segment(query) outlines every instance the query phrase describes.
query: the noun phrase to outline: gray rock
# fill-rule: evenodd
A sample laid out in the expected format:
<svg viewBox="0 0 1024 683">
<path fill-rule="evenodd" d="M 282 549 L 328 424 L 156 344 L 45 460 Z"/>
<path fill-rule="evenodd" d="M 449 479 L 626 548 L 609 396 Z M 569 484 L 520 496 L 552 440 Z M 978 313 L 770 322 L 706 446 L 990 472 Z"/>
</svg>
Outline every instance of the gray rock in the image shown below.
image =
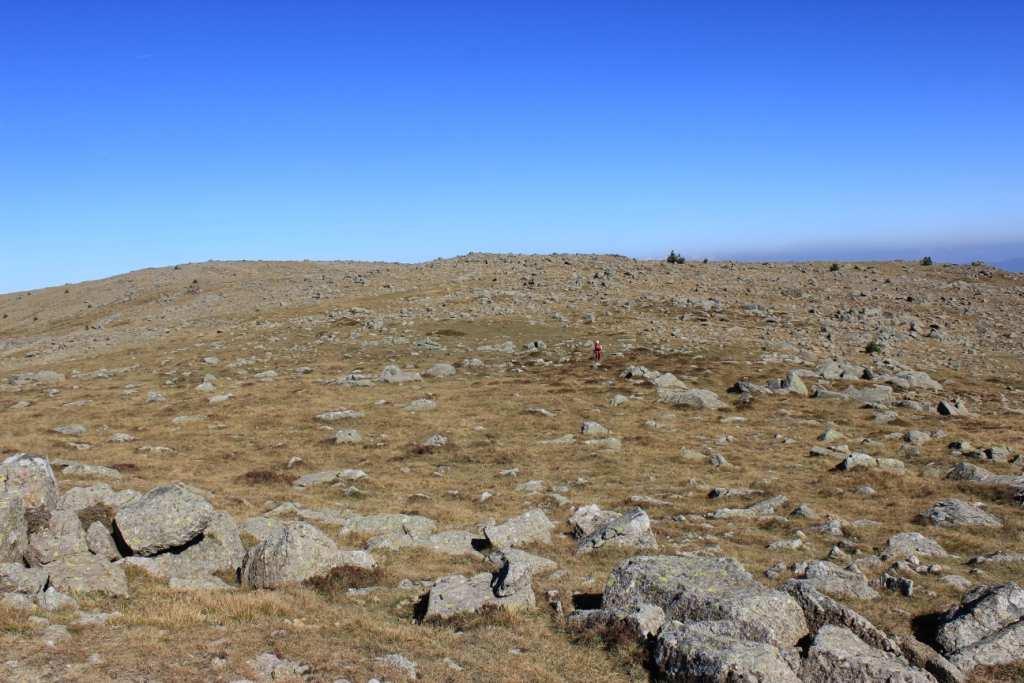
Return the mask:
<svg viewBox="0 0 1024 683">
<path fill-rule="evenodd" d="M 899 641 L 903 656 L 911 665 L 927 671 L 933 675 L 939 683 L 964 683 L 966 676 L 959 668 L 933 649 L 922 643 L 912 636 L 903 636 Z"/>
<path fill-rule="evenodd" d="M 578 540 L 576 550 L 577 554 L 586 554 L 604 546 L 613 547 L 622 547 L 642 549 L 657 549 L 657 543 L 650 527 L 650 519 L 646 512 L 640 508 L 634 508 L 599 527 L 590 534 Z"/>
<path fill-rule="evenodd" d="M 49 574 L 45 569 L 35 568 L 27 568 L 19 563 L 0 563 L 0 593 L 16 592 L 31 595 L 41 592 L 48 582 Z"/>
<path fill-rule="evenodd" d="M 900 654 L 900 647 L 890 637 L 857 612 L 814 589 L 812 585 L 803 580 L 789 580 L 780 587 L 795 599 L 803 611 L 811 634 L 815 634 L 825 625 L 839 626 L 848 629 L 874 648 L 896 655 Z"/>
<path fill-rule="evenodd" d="M 584 633 L 610 640 L 625 634 L 630 641 L 639 642 L 657 634 L 665 623 L 665 614 L 661 608 L 653 605 L 642 605 L 633 610 L 609 609 L 577 610 L 568 615 L 566 625 L 569 630 L 578 633 Z"/>
<path fill-rule="evenodd" d="M 868 583 L 865 577 L 857 571 L 841 568 L 827 561 L 813 561 L 807 564 L 803 572 L 803 583 L 820 592 L 833 597 L 863 600 L 877 599 L 878 594 Z"/>
<path fill-rule="evenodd" d="M 70 510 L 77 513 L 94 506 L 100 505 L 108 507 L 115 511 L 141 497 L 138 492 L 128 489 L 117 491 L 113 490 L 108 483 L 99 483 L 84 487 L 75 487 L 69 490 L 61 497 L 57 507 L 62 510 Z"/>
<path fill-rule="evenodd" d="M 533 576 L 541 576 L 555 571 L 558 567 L 557 563 L 552 560 L 514 548 L 506 548 L 491 552 L 487 559 L 497 570 L 507 563 L 515 563 L 528 566 Z"/>
<path fill-rule="evenodd" d="M 821 628 L 815 636 L 808 651 L 807 659 L 803 667 L 802 678 L 805 683 L 837 683 L 851 681 L 899 683 L 935 683 L 935 678 L 925 671 L 909 665 L 901 656 L 875 649 L 863 641 L 848 629 L 827 624 Z"/>
<path fill-rule="evenodd" d="M 113 538 L 109 532 L 103 524 L 97 521 L 92 523 L 86 532 L 86 539 L 89 551 L 98 556 L 109 561 L 115 561 L 121 557 Z"/>
<path fill-rule="evenodd" d="M 766 643 L 752 642 L 737 636 L 728 622 L 685 622 L 671 621 L 664 627 L 658 636 L 653 655 L 654 668 L 661 680 L 700 683 L 799 683 L 800 679 L 778 649 Z"/>
<path fill-rule="evenodd" d="M 52 586 L 50 586 L 36 596 L 36 602 L 40 609 L 46 612 L 53 612 L 65 610 L 78 610 L 79 606 L 78 602 L 70 596 L 59 591 Z"/>
<path fill-rule="evenodd" d="M 58 499 L 57 482 L 49 462 L 45 457 L 26 453 L 17 453 L 4 460 L 0 467 L 0 492 L 15 494 L 21 498 L 26 515 L 30 518 L 41 517 L 45 520 L 45 516 L 56 507 Z"/>
<path fill-rule="evenodd" d="M 28 546 L 28 530 L 24 505 L 20 496 L 16 493 L 0 493 L 0 562 L 22 562 Z"/>
<path fill-rule="evenodd" d="M 99 592 L 123 597 L 128 595 L 127 581 L 122 566 L 88 553 L 64 556 L 47 565 L 46 569 L 50 575 L 50 584 L 57 590 L 64 593 L 84 593 Z"/>
<path fill-rule="evenodd" d="M 939 543 L 917 532 L 906 532 L 897 534 L 889 538 L 882 552 L 883 556 L 888 559 L 901 559 L 911 556 L 948 557 L 948 553 L 943 549 Z"/>
<path fill-rule="evenodd" d="M 47 528 L 41 529 L 30 535 L 28 548 L 26 552 L 26 559 L 31 566 L 46 565 L 61 557 L 78 554 L 87 553 L 88 549 L 85 533 L 78 517 L 74 512 L 57 510 L 51 513 Z"/>
<path fill-rule="evenodd" d="M 551 540 L 550 534 L 554 526 L 547 517 L 542 510 L 534 508 L 501 524 L 485 526 L 483 531 L 489 543 L 496 548 L 514 547 L 534 543 L 550 544 Z"/>
<path fill-rule="evenodd" d="M 483 573 L 468 577 L 460 575 L 452 575 L 436 580 L 428 595 L 424 621 L 442 621 L 456 616 L 475 613 L 485 608 L 520 609 L 534 608 L 536 600 L 531 581 L 525 580 L 520 568 L 516 582 L 507 585 L 500 579 L 501 571 L 495 574 Z"/>
<path fill-rule="evenodd" d="M 303 521 L 284 525 L 265 540 L 248 550 L 241 571 L 241 583 L 248 588 L 274 588 L 326 575 L 339 566 L 354 566 L 368 570 L 375 566 L 371 556 L 365 552 L 358 555 L 340 552 L 333 541 L 313 526 Z"/>
<path fill-rule="evenodd" d="M 436 363 L 423 374 L 433 378 L 443 378 L 452 376 L 456 374 L 456 369 L 453 365 L 446 363 Z"/>
<path fill-rule="evenodd" d="M 947 499 L 938 502 L 922 514 L 922 519 L 929 524 L 946 527 L 973 526 L 979 526 L 995 528 L 1003 527 L 1001 520 L 978 507 L 957 499 Z"/>
<path fill-rule="evenodd" d="M 137 555 L 150 556 L 169 549 L 182 546 L 192 541 L 202 533 L 214 516 L 213 507 L 203 498 L 180 483 L 156 487 L 138 499 L 122 507 L 115 516 L 115 526 L 125 544 Z"/>
<path fill-rule="evenodd" d="M 591 436 L 604 436 L 609 434 L 609 430 L 598 422 L 586 420 L 582 424 L 580 430 L 580 434 Z"/>
<path fill-rule="evenodd" d="M 311 666 L 280 658 L 272 653 L 264 653 L 246 662 L 254 673 L 258 681 L 269 681 L 302 679 L 311 672 Z"/>
<path fill-rule="evenodd" d="M 317 415 L 315 419 L 320 422 L 326 423 L 330 423 L 347 420 L 358 419 L 364 417 L 364 413 L 349 409 L 329 411 Z"/>
<path fill-rule="evenodd" d="M 409 412 L 421 412 L 433 410 L 437 408 L 437 403 L 433 400 L 425 398 L 420 398 L 412 401 L 403 408 L 404 411 Z"/>
<path fill-rule="evenodd" d="M 802 611 L 792 596 L 760 586 L 735 560 L 694 556 L 637 556 L 620 563 L 610 574 L 605 588 L 603 607 L 633 610 L 646 603 L 663 608 L 668 619 L 712 621 L 731 621 L 743 638 L 789 648 L 809 631 Z"/>
<path fill-rule="evenodd" d="M 948 611 L 940 620 L 935 639 L 939 649 L 952 662 L 966 672 L 977 666 L 1008 664 L 1024 660 L 1024 588 L 1013 582 L 1001 585 L 980 586 L 965 595 L 960 605 Z"/>
<path fill-rule="evenodd" d="M 359 443 L 362 441 L 362 437 L 359 431 L 355 429 L 343 429 L 337 431 L 333 437 L 334 443 L 338 445 Z"/>
<path fill-rule="evenodd" d="M 419 373 L 403 371 L 398 365 L 388 365 L 383 369 L 378 378 L 380 382 L 391 384 L 400 384 L 417 381 L 423 381 Z"/>
<path fill-rule="evenodd" d="M 717 410 L 728 407 L 714 392 L 704 389 L 688 389 L 684 390 L 660 387 L 657 393 L 659 401 L 676 407 L 684 407 L 698 409 Z"/>
</svg>

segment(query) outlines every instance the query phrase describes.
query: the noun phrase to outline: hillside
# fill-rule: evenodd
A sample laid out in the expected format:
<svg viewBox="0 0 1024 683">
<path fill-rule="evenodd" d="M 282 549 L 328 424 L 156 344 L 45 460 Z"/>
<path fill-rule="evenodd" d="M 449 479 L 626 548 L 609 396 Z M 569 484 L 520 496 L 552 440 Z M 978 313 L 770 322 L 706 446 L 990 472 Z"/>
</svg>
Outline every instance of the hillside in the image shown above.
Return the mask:
<svg viewBox="0 0 1024 683">
<path fill-rule="evenodd" d="M 466 681 L 639 681 L 658 671 L 686 681 L 694 650 L 728 668 L 724 652 L 742 652 L 805 680 L 839 680 L 823 624 L 805 620 L 800 590 L 829 595 L 881 629 L 867 681 L 889 670 L 919 681 L 943 675 L 940 615 L 975 588 L 1019 582 L 1024 564 L 1024 276 L 985 267 L 891 263 L 701 263 L 669 264 L 609 256 L 474 254 L 415 265 L 344 262 L 213 262 L 144 270 L 96 281 L 0 296 L 0 449 L 44 456 L 56 475 L 55 492 L 39 459 L 0 470 L 4 532 L 0 643 L 16 680 L 391 680 Z M 976 682 L 1024 677 L 1021 613 L 1010 612 L 986 637 L 984 654 L 962 639 L 943 651 Z M 689 577 L 672 596 L 621 581 L 633 556 L 664 556 L 656 570 Z M 698 632 L 670 622 L 729 623 L 726 632 Z M 590 359 L 594 339 L 605 348 L 601 364 Z M 644 641 L 644 624 L 669 622 Z M 705 587 L 706 567 L 726 578 Z"/>
</svg>

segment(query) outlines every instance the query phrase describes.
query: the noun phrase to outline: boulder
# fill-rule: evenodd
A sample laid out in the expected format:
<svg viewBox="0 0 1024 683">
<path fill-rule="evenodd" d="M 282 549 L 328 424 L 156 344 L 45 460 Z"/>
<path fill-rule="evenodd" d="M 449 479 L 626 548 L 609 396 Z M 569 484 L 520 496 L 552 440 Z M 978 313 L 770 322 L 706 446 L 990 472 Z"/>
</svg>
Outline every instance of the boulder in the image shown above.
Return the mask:
<svg viewBox="0 0 1024 683">
<path fill-rule="evenodd" d="M 911 666 L 899 655 L 881 651 L 868 645 L 848 629 L 827 624 L 819 630 L 812 641 L 803 667 L 802 678 L 805 683 L 837 683 L 849 681 L 884 681 L 888 683 L 935 683 L 934 677 L 924 670 Z"/>
<path fill-rule="evenodd" d="M 121 555 L 117 548 L 113 538 L 105 526 L 97 521 L 91 524 L 86 532 L 86 540 L 89 551 L 102 558 L 112 561 L 120 559 Z"/>
<path fill-rule="evenodd" d="M 485 526 L 483 531 L 488 542 L 496 548 L 514 547 L 535 543 L 549 544 L 551 540 L 550 534 L 555 525 L 547 517 L 542 510 L 534 508 L 501 524 Z"/>
<path fill-rule="evenodd" d="M 48 582 L 49 574 L 45 569 L 35 568 L 27 568 L 21 563 L 0 563 L 0 593 L 6 593 L 11 592 L 34 595 L 42 591 Z"/>
<path fill-rule="evenodd" d="M 882 555 L 887 559 L 902 559 L 910 556 L 943 557 L 948 557 L 948 553 L 943 549 L 939 543 L 917 532 L 904 532 L 896 534 L 889 538 L 882 551 Z"/>
<path fill-rule="evenodd" d="M 24 505 L 20 496 L 15 493 L 0 493 L 0 562 L 22 562 L 28 546 L 28 530 Z"/>
<path fill-rule="evenodd" d="M 963 598 L 961 604 L 941 616 L 935 639 L 938 648 L 951 662 L 966 672 L 977 666 L 991 666 L 1024 661 L 1024 588 L 1013 582 L 1007 584 L 988 586 L 980 586 L 967 593 Z"/>
<path fill-rule="evenodd" d="M 683 389 L 659 387 L 657 394 L 659 401 L 676 407 L 682 407 L 698 409 L 717 410 L 728 407 L 714 392 L 704 389 Z"/>
<path fill-rule="evenodd" d="M 640 508 L 635 508 L 604 524 L 590 534 L 578 540 L 576 550 L 577 554 L 586 554 L 604 546 L 615 547 L 624 547 L 642 549 L 657 549 L 657 543 L 650 527 L 650 519 L 646 512 Z"/>
<path fill-rule="evenodd" d="M 653 666 L 660 680 L 699 683 L 731 683 L 735 682 L 768 683 L 799 683 L 800 679 L 779 649 L 769 644 L 749 641 L 737 636 L 731 624 L 725 621 L 699 622 L 685 622 L 671 621 L 659 633 L 654 649 Z"/>
<path fill-rule="evenodd" d="M 97 592 L 123 597 L 128 595 L 128 587 L 123 567 L 117 563 L 113 563 L 90 553 L 63 556 L 45 567 L 49 573 L 50 584 L 57 590 L 63 593 L 86 593 Z"/>
<path fill-rule="evenodd" d="M 519 609 L 534 608 L 536 600 L 528 567 L 524 565 L 505 565 L 497 573 L 482 573 L 469 577 L 458 575 L 447 576 L 437 580 L 431 588 L 427 600 L 423 621 L 443 621 L 457 616 L 476 613 L 485 608 Z"/>
<path fill-rule="evenodd" d="M 828 561 L 812 561 L 807 564 L 803 572 L 802 583 L 820 592 L 833 597 L 866 600 L 878 598 L 878 594 L 868 583 L 865 577 L 857 571 L 849 569 L 843 569 Z"/>
<path fill-rule="evenodd" d="M 971 526 L 980 526 L 994 528 L 1000 528 L 1004 525 L 998 518 L 978 507 L 958 499 L 946 499 L 936 503 L 921 515 L 923 521 L 936 526 L 948 527 Z"/>
<path fill-rule="evenodd" d="M 56 479 L 49 461 L 43 456 L 26 453 L 17 453 L 6 458 L 0 466 L 0 492 L 4 492 L 14 494 L 21 498 L 25 512 L 31 522 L 35 518 L 45 519 L 51 510 L 56 508 L 58 500 L 58 491 Z"/>
<path fill-rule="evenodd" d="M 352 566 L 364 569 L 372 569 L 375 565 L 371 556 L 364 552 L 340 552 L 332 540 L 315 527 L 305 522 L 296 522 L 284 525 L 263 541 L 247 551 L 241 570 L 240 577 L 243 585 L 250 588 L 274 588 L 328 575 L 333 569 L 343 566 Z"/>
<path fill-rule="evenodd" d="M 847 628 L 872 647 L 897 655 L 901 652 L 898 644 L 859 613 L 823 594 L 806 581 L 793 579 L 784 583 L 781 588 L 793 597 L 803 610 L 811 635 L 816 634 L 825 624 Z"/>
<path fill-rule="evenodd" d="M 210 503 L 181 483 L 156 487 L 120 509 L 115 516 L 114 521 L 117 533 L 135 555 L 151 556 L 163 551 L 184 546 L 199 537 L 213 518 L 214 510 Z"/>
<path fill-rule="evenodd" d="M 739 637 L 784 647 L 794 646 L 809 630 L 800 605 L 788 594 L 766 588 L 755 581 L 734 559 L 688 556 L 637 556 L 620 563 L 611 573 L 605 588 L 603 606 L 608 608 L 635 609 L 643 604 L 650 604 L 663 608 L 667 618 L 683 621 L 731 621 Z"/>
<path fill-rule="evenodd" d="M 89 552 L 85 534 L 78 516 L 74 512 L 57 510 L 51 513 L 47 527 L 30 535 L 26 558 L 30 566 L 46 565 L 61 557 Z"/>
<path fill-rule="evenodd" d="M 665 623 L 664 610 L 653 605 L 642 605 L 635 609 L 627 610 L 605 608 L 588 610 L 576 610 L 566 617 L 566 628 L 576 633 L 584 633 L 610 641 L 618 640 L 624 635 L 630 642 L 641 642 L 657 634 Z"/>
</svg>

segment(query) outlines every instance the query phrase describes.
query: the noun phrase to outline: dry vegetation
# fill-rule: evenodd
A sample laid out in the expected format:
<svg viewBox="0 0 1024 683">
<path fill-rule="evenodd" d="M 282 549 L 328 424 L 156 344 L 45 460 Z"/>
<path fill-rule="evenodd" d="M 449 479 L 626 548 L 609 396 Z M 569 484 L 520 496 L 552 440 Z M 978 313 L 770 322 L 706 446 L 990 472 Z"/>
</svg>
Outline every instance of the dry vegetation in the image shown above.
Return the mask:
<svg viewBox="0 0 1024 683">
<path fill-rule="evenodd" d="M 878 522 L 856 528 L 848 540 L 867 554 L 897 531 L 922 530 L 956 555 L 944 568 L 980 584 L 1021 579 L 1021 564 L 991 565 L 972 575 L 966 558 L 999 550 L 1024 551 L 1022 510 L 998 491 L 935 476 L 961 460 L 945 448 L 954 438 L 1022 450 L 1024 278 L 979 268 L 860 263 L 829 273 L 828 264 L 656 264 L 609 257 L 472 257 L 417 266 L 340 263 L 213 263 L 145 271 L 98 282 L 0 296 L 0 371 L 5 377 L 40 368 L 64 373 L 67 380 L 52 386 L 5 384 L 0 391 L 0 448 L 114 467 L 122 474 L 113 487 L 144 491 L 158 484 L 181 480 L 207 491 L 213 505 L 240 520 L 262 513 L 275 501 L 369 513 L 400 512 L 430 516 L 441 529 L 473 529 L 539 505 L 561 526 L 577 504 L 624 510 L 638 494 L 667 503 L 646 506 L 662 553 L 701 551 L 737 558 L 756 576 L 776 563 L 825 558 L 836 539 L 809 530 L 821 520 L 709 520 L 704 513 L 758 501 L 708 500 L 711 486 L 751 487 L 790 498 L 784 514 L 803 502 L 825 517 Z M 382 567 L 374 574 L 342 573 L 311 585 L 272 591 L 182 592 L 132 569 L 129 599 L 80 596 L 83 609 L 119 612 L 107 625 L 78 626 L 74 612 L 46 616 L 71 628 L 73 638 L 48 648 L 23 613 L 0 608 L 0 640 L 9 680 L 231 680 L 252 675 L 246 661 L 265 651 L 311 665 L 313 680 L 403 678 L 374 658 L 397 652 L 416 662 L 422 681 L 628 681 L 649 677 L 634 647 L 582 640 L 567 633 L 542 596 L 557 589 L 569 610 L 573 594 L 600 593 L 610 569 L 629 553 L 619 550 L 576 557 L 571 540 L 559 532 L 553 544 L 528 549 L 555 560 L 564 572 L 535 581 L 539 606 L 534 612 L 489 612 L 446 625 L 417 624 L 413 615 L 425 588 L 398 585 L 484 569 L 481 561 L 412 550 L 376 554 Z M 897 421 L 882 425 L 855 402 L 757 395 L 751 405 L 717 412 L 676 410 L 656 402 L 653 387 L 619 377 L 626 365 L 645 365 L 720 394 L 741 377 L 759 383 L 833 357 L 877 367 L 883 357 L 929 373 L 945 385 L 942 393 L 918 392 L 922 402 L 960 395 L 971 404 L 972 417 L 953 419 L 901 410 Z M 962 593 L 935 575 L 920 575 L 913 598 L 890 596 L 851 605 L 891 633 L 911 633 L 915 618 L 955 604 Z M 853 449 L 906 460 L 907 474 L 831 471 L 837 460 L 807 456 L 826 423 L 833 423 Z M 914 518 L 936 500 L 951 497 L 984 502 L 1006 525 L 1000 531 L 924 528 Z M 483 359 L 484 368 L 460 368 L 454 377 L 395 385 L 352 387 L 327 383 L 357 369 L 375 375 L 389 362 L 419 370 L 472 357 Z M 619 452 L 540 442 L 577 432 L 582 419 L 598 420 L 624 443 Z M 363 444 L 335 445 L 314 415 L 339 408 L 359 409 Z M 296 476 L 330 468 L 365 469 L 356 495 L 328 486 L 294 489 Z M 947 431 L 908 456 L 888 434 L 910 430 Z M 722 452 L 733 466 L 717 469 L 680 458 L 681 447 Z M 526 480 L 544 480 L 547 492 L 563 484 L 571 505 L 515 489 Z M 231 399 L 216 405 L 195 388 L 207 372 Z M 766 545 L 801 529 L 808 534 L 800 550 L 773 552 Z M 598 368 L 589 361 L 589 339 L 601 338 L 608 356 Z M 976 671 L 976 680 L 1011 680 L 1024 669 Z M 435 431 L 449 437 L 449 446 L 431 450 L 415 446 Z M 409 413 L 402 406 L 424 396 L 438 402 L 436 410 Z M 72 422 L 89 428 L 83 437 L 60 436 L 52 429 Z M 924 331 L 936 323 L 945 338 L 907 334 L 911 317 Z M 992 472 L 1021 474 L 1020 463 L 983 463 Z M 477 349 L 507 340 L 516 343 L 515 355 Z M 548 344 L 541 354 L 524 354 L 521 347 L 535 338 Z M 884 352 L 869 358 L 865 343 L 882 335 Z M 335 537 L 341 547 L 361 548 L 365 537 Z M 62 490 L 93 482 L 59 475 Z M 135 436 L 131 443 L 109 443 L 115 431 Z M 853 493 L 863 483 L 878 490 L 872 498 Z M 166 446 L 172 453 L 142 453 L 139 446 Z M 619 407 L 608 402 L 618 392 L 632 398 Z M 279 373 L 271 382 L 253 378 L 266 369 Z M 528 413 L 530 406 L 546 407 L 554 418 Z M 166 402 L 146 403 L 150 391 L 163 393 Z M 202 421 L 174 424 L 181 415 L 203 416 Z M 768 309 L 763 316 L 743 307 L 751 302 Z M 722 303 L 707 310 L 696 302 L 709 299 Z M 507 468 L 519 468 L 518 478 L 498 475 Z"/>
</svg>

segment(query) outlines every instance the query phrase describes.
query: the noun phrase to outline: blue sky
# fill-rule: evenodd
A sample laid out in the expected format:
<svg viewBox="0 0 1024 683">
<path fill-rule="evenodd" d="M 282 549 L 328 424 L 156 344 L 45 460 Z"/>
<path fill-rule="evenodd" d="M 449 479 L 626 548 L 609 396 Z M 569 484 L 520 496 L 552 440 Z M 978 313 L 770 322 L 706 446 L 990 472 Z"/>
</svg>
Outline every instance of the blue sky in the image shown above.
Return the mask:
<svg viewBox="0 0 1024 683">
<path fill-rule="evenodd" d="M 0 2 L 0 292 L 109 275 L 140 267 L 210 259 L 269 258 L 422 260 L 472 251 L 593 251 L 660 257 L 672 247 L 691 257 L 813 253 L 832 259 L 867 251 L 945 249 L 956 255 L 994 244 L 998 254 L 1024 245 L 1024 4 L 1017 2 L 561 2 L 379 2 Z"/>
</svg>

